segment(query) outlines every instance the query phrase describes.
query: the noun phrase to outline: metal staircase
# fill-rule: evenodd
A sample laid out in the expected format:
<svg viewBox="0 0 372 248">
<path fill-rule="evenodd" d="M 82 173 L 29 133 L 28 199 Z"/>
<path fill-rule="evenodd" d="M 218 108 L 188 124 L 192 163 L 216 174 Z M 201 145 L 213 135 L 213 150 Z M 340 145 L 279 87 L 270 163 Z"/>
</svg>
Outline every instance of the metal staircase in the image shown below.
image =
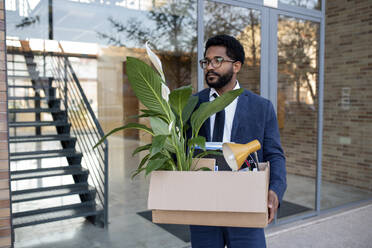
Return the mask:
<svg viewBox="0 0 372 248">
<path fill-rule="evenodd" d="M 102 226 L 107 226 L 108 210 L 108 145 L 106 141 L 97 150 L 92 148 L 104 134 L 93 112 L 67 57 L 61 52 L 57 54 L 49 53 L 36 53 L 31 50 L 28 41 L 21 41 L 21 47 L 8 48 L 8 100 L 11 183 L 12 219 L 14 228 L 44 223 L 78 217 L 86 217 L 89 221 Z M 39 75 L 41 70 L 45 76 Z"/>
</svg>

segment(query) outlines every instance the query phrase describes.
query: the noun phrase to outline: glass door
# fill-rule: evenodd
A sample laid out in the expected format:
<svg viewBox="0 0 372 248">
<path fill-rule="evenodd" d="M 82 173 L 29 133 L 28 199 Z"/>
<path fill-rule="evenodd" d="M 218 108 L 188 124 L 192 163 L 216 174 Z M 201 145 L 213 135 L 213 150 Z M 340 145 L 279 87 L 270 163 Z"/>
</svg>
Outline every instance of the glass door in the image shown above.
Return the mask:
<svg viewBox="0 0 372 248">
<path fill-rule="evenodd" d="M 281 220 L 293 219 L 292 217 L 315 214 L 317 197 L 318 133 L 319 93 L 319 79 L 320 27 L 321 13 L 312 11 L 313 17 L 307 15 L 307 8 L 286 6 L 279 2 L 278 7 L 268 7 L 256 1 L 248 1 L 244 3 L 232 1 L 214 2 L 216 1 L 203 1 L 203 41 L 216 34 L 227 34 L 236 37 L 244 46 L 247 61 L 238 76 L 241 86 L 271 100 L 276 109 L 282 144 L 287 160 L 287 190 L 277 216 Z"/>
<path fill-rule="evenodd" d="M 319 76 L 319 65 L 318 61 L 319 47 L 319 23 L 314 22 L 283 15 L 278 15 L 277 37 L 277 114 L 282 144 L 286 157 L 287 179 L 287 190 L 284 197 L 283 206 L 279 211 L 278 217 L 282 218 L 304 213 L 315 209 L 317 152 L 317 139 Z"/>
</svg>

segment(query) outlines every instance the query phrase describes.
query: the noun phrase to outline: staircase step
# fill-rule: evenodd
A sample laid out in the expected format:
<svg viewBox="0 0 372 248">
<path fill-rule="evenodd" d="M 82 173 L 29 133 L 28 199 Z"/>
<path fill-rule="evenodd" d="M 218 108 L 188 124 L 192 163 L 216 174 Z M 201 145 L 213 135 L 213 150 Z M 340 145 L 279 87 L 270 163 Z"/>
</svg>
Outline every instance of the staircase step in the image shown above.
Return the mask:
<svg viewBox="0 0 372 248">
<path fill-rule="evenodd" d="M 65 141 L 72 140 L 76 141 L 76 138 L 69 135 L 35 135 L 31 136 L 10 136 L 9 139 L 9 143 L 19 143 L 34 142 L 53 141 Z"/>
<path fill-rule="evenodd" d="M 59 153 L 73 153 L 76 151 L 73 149 L 58 149 L 54 150 L 41 150 L 35 151 L 17 152 L 12 152 L 8 154 L 13 157 L 14 156 L 20 156 L 37 155 L 42 154 Z"/>
<path fill-rule="evenodd" d="M 11 96 L 7 98 L 9 99 L 7 100 L 32 100 L 34 101 L 38 100 L 42 101 L 53 100 L 61 100 L 60 98 L 48 97 L 49 98 L 45 97 L 37 97 L 21 96 Z"/>
<path fill-rule="evenodd" d="M 29 78 L 33 76 L 37 77 L 39 76 L 39 72 L 35 70 L 31 71 L 27 69 L 12 69 L 8 70 L 8 77 L 22 77 Z"/>
<path fill-rule="evenodd" d="M 21 127 L 34 127 L 51 126 L 66 126 L 70 125 L 70 124 L 64 121 L 34 121 L 30 122 L 9 122 L 9 127 L 16 127 L 14 128 Z"/>
<path fill-rule="evenodd" d="M 9 113 L 44 113 L 42 112 L 48 113 L 53 113 L 60 112 L 64 111 L 58 108 L 20 108 L 18 109 L 8 109 Z"/>
<path fill-rule="evenodd" d="M 9 88 L 28 88 L 32 89 L 35 87 L 31 85 L 8 85 Z"/>
<path fill-rule="evenodd" d="M 88 175 L 89 171 L 79 165 L 68 165 L 70 166 L 59 167 L 41 168 L 37 169 L 25 170 L 15 171 L 11 171 L 11 181 L 34 179 L 41 178 L 57 176 L 70 175 Z"/>
<path fill-rule="evenodd" d="M 9 154 L 10 158 L 10 162 L 11 161 L 30 160 L 37 159 L 56 158 L 57 157 L 81 157 L 82 155 L 81 153 L 77 152 L 76 152 L 74 148 L 68 148 L 70 149 L 52 150 L 43 150 L 39 151 L 23 152 L 14 152 Z"/>
<path fill-rule="evenodd" d="M 31 79 L 31 76 L 27 75 L 8 75 L 8 78 L 19 79 Z M 11 85 L 8 86 L 11 87 Z"/>
<path fill-rule="evenodd" d="M 38 188 L 32 189 L 12 191 L 12 203 L 18 203 L 43 199 L 59 197 L 72 195 L 83 194 L 95 194 L 95 189 L 87 184 L 89 183 L 79 183 L 75 184 L 63 185 L 58 186 Z"/>
<path fill-rule="evenodd" d="M 34 62 L 26 63 L 26 61 L 22 60 L 23 61 L 17 60 L 9 60 L 6 62 L 10 63 L 19 64 L 23 64 L 36 65 L 36 63 Z"/>
<path fill-rule="evenodd" d="M 26 69 L 16 69 L 12 68 L 12 69 L 8 67 L 8 77 L 10 75 L 9 72 L 28 72 L 28 70 Z"/>
<path fill-rule="evenodd" d="M 76 204 L 67 205 L 59 207 L 44 209 L 42 209 L 31 211 L 16 213 L 12 214 L 13 220 L 13 227 L 16 228 L 33 225 L 62 220 L 80 217 L 94 216 L 103 214 L 103 210 L 97 207 L 94 201 L 87 202 Z"/>
</svg>

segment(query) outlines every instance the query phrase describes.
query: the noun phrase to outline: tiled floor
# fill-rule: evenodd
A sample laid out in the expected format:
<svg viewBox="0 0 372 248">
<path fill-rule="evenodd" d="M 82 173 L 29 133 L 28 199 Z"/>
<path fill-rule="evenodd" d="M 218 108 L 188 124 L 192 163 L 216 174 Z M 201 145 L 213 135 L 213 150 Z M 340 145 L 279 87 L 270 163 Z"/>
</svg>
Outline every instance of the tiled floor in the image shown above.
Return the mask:
<svg viewBox="0 0 372 248">
<path fill-rule="evenodd" d="M 124 142 L 122 138 L 114 137 L 110 139 L 110 154 L 109 215 L 109 227 L 105 229 L 94 226 L 82 218 L 15 229 L 15 247 L 65 248 L 72 247 L 76 248 L 121 247 L 152 247 L 177 248 L 189 247 L 189 245 L 176 237 L 138 215 L 137 212 L 147 210 L 148 179 L 141 174 L 132 181 L 129 176 L 141 159 L 137 154 L 134 158 L 130 155 L 139 142 L 128 140 Z M 313 207 L 315 187 L 314 180 L 288 174 L 288 184 L 293 185 L 288 188 L 285 199 L 292 202 L 312 208 Z M 323 189 L 326 193 L 322 200 L 326 207 L 336 206 L 340 204 L 366 198 L 368 194 L 355 189 L 332 184 L 324 183 Z"/>
</svg>

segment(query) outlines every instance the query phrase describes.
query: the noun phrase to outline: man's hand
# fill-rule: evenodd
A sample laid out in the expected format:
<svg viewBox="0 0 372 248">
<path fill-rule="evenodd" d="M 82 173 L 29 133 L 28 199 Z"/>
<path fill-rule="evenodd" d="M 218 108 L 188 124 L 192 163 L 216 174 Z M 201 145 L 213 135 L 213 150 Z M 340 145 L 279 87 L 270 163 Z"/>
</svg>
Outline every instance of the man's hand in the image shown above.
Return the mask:
<svg viewBox="0 0 372 248">
<path fill-rule="evenodd" d="M 270 190 L 269 189 L 268 196 L 268 210 L 269 216 L 268 223 L 271 223 L 273 221 L 275 214 L 277 211 L 279 203 L 277 195 L 274 191 Z"/>
</svg>

